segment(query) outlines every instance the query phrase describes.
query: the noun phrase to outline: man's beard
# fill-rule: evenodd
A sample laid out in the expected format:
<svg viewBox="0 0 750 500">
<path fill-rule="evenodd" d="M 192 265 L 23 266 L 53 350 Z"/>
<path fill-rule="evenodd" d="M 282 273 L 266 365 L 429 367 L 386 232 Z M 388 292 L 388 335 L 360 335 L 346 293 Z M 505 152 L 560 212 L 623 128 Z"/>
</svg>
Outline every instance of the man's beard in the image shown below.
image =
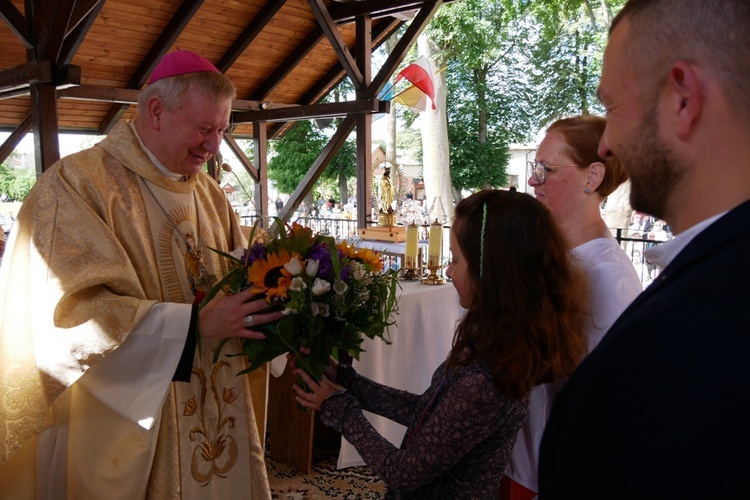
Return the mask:
<svg viewBox="0 0 750 500">
<path fill-rule="evenodd" d="M 684 167 L 674 153 L 658 138 L 658 121 L 655 101 L 642 121 L 643 126 L 632 137 L 629 144 L 625 146 L 620 158 L 628 172 L 631 183 L 630 202 L 633 209 L 638 211 L 647 213 L 661 219 L 665 219 L 669 198 L 684 174 Z"/>
</svg>

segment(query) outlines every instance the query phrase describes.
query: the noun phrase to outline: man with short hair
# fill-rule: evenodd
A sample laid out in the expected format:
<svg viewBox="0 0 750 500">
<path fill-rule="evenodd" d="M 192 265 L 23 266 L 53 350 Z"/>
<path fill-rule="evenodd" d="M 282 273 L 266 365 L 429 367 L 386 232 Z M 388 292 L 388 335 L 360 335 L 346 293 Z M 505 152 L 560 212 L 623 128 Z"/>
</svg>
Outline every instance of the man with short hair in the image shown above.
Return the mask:
<svg viewBox="0 0 750 500">
<path fill-rule="evenodd" d="M 607 112 L 607 127 L 599 149 L 602 155 L 614 154 L 624 163 L 631 180 L 631 203 L 634 209 L 667 221 L 675 238 L 647 252 L 647 257 L 663 270 L 614 324 L 598 346 L 582 363 L 556 398 L 541 445 L 540 472 L 540 498 L 609 498 L 750 498 L 750 424 L 750 329 L 746 313 L 750 300 L 750 97 L 750 2 L 743 0 L 629 0 L 612 24 L 603 62 L 599 96 Z"/>
<path fill-rule="evenodd" d="M 235 88 L 208 60 L 192 52 L 178 51 L 165 55 L 140 96 L 135 122 L 120 122 L 100 144 L 60 160 L 41 176 L 23 204 L 0 277 L 0 489 L 7 498 L 271 498 L 247 377 L 235 375 L 247 365 L 239 357 L 212 359 L 221 339 L 232 338 L 224 352 L 240 352 L 239 338 L 263 338 L 252 326 L 279 319 L 281 313 L 264 313 L 265 301 L 252 298 L 249 290 L 232 296 L 217 296 L 199 311 L 198 303 L 227 270 L 214 248 L 227 253 L 245 242 L 236 217 L 222 189 L 201 167 L 217 152 L 229 119 Z"/>
</svg>

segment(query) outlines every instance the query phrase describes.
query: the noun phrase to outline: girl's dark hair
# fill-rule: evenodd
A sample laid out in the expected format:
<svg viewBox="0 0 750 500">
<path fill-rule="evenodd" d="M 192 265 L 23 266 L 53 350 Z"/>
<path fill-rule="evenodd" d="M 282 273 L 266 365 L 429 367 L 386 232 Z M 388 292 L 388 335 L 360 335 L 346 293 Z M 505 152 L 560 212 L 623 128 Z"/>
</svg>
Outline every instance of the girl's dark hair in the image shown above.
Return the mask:
<svg viewBox="0 0 750 500">
<path fill-rule="evenodd" d="M 446 363 L 449 368 L 479 360 L 490 364 L 496 386 L 505 397 L 516 400 L 525 397 L 533 386 L 569 376 L 587 352 L 584 324 L 587 318 L 588 290 L 585 276 L 569 257 L 568 246 L 548 210 L 530 195 L 499 190 L 482 190 L 457 203 L 452 230 L 468 265 L 469 285 L 474 296 L 464 318 L 457 327 L 452 350 Z M 483 213 L 485 204 L 487 208 L 485 227 L 483 232 Z M 480 279 L 480 260 L 484 264 Z"/>
</svg>

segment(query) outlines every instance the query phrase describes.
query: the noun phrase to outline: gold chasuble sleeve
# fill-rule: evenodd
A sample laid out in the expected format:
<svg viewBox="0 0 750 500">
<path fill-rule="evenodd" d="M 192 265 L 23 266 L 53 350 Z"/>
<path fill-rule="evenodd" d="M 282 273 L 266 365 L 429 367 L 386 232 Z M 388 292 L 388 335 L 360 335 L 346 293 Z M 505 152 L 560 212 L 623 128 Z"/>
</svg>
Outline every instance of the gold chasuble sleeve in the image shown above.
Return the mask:
<svg viewBox="0 0 750 500">
<path fill-rule="evenodd" d="M 208 247 L 228 252 L 244 242 L 235 214 L 218 184 L 203 172 L 180 183 L 165 178 L 143 152 L 130 124 L 119 123 L 101 144 L 60 160 L 37 181 L 18 214 L 14 240 L 6 250 L 0 277 L 0 465 L 7 462 L 15 455 L 34 457 L 26 448 L 35 445 L 39 432 L 64 427 L 64 421 L 85 414 L 95 417 L 102 448 L 121 449 L 123 436 L 138 435 L 132 455 L 124 451 L 129 460 L 147 460 L 145 469 L 134 467 L 122 472 L 115 467 L 106 473 L 131 475 L 107 484 L 137 485 L 138 496 L 149 498 L 271 498 L 247 378 L 235 376 L 245 366 L 239 356 L 211 363 L 215 343 L 204 342 L 202 352 L 196 352 L 191 383 L 171 383 L 160 417 L 149 432 L 124 418 L 106 418 L 111 411 L 86 394 L 76 395 L 77 380 L 121 345 L 158 302 L 191 303 L 190 297 L 174 292 L 191 288 L 189 284 L 173 282 L 184 278 L 185 260 L 180 252 L 160 253 L 160 244 L 154 237 L 155 212 L 144 204 L 143 179 L 174 196 L 177 211 L 181 198 L 196 200 L 201 216 L 201 233 L 207 270 L 220 280 L 226 270 L 221 258 Z M 75 491 L 77 481 L 94 488 L 98 482 L 71 476 L 97 473 L 98 456 L 78 458 L 67 467 L 69 491 Z M 75 435 L 67 434 L 56 442 L 69 441 L 69 455 L 75 453 Z M 120 498 L 116 491 L 101 491 L 104 498 Z M 229 342 L 224 352 L 237 352 L 239 344 Z M 38 455 L 37 464 L 46 464 L 50 459 Z M 44 453 L 40 438 L 39 453 Z M 0 466 L 0 481 L 5 477 Z"/>
</svg>

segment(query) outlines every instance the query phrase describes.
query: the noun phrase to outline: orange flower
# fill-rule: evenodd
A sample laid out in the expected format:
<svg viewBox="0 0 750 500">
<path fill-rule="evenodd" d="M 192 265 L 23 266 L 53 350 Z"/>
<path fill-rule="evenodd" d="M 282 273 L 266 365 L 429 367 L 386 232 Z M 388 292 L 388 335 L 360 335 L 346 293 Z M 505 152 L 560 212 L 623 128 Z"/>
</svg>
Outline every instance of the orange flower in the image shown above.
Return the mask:
<svg viewBox="0 0 750 500">
<path fill-rule="evenodd" d="M 375 251 L 366 248 L 362 248 L 357 251 L 356 258 L 376 270 L 382 269 L 382 265 L 379 254 Z"/>
<path fill-rule="evenodd" d="M 345 240 L 336 246 L 342 252 L 345 257 L 358 260 L 366 264 L 373 269 L 381 269 L 380 257 L 376 251 L 365 248 L 357 248 L 353 246 L 349 246 Z"/>
</svg>

